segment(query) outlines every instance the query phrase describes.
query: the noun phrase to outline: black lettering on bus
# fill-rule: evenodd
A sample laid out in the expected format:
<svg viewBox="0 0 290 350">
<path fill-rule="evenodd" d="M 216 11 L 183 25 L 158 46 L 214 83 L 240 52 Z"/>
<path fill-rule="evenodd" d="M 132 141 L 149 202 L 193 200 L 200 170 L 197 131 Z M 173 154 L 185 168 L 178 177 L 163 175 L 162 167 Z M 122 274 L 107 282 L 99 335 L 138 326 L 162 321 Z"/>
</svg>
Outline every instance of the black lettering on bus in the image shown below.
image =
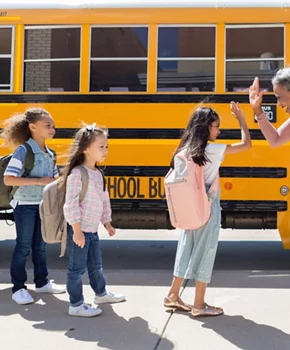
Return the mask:
<svg viewBox="0 0 290 350">
<path fill-rule="evenodd" d="M 142 192 L 141 191 L 140 178 L 137 178 L 137 198 L 140 199 L 145 198 L 145 195 L 140 193 Z"/>
<path fill-rule="evenodd" d="M 158 187 L 157 189 L 158 183 L 154 180 L 155 179 L 150 177 L 149 180 L 149 198 L 152 199 L 157 197 L 158 193 Z"/>
<path fill-rule="evenodd" d="M 110 197 L 116 198 L 117 194 L 117 179 L 114 177 L 108 177 L 106 180 L 107 187 L 109 194 Z M 112 193 L 113 190 L 113 195 Z"/>
<path fill-rule="evenodd" d="M 7 16 L 7 12 L 0 12 L 0 17 L 6 17 Z"/>
<path fill-rule="evenodd" d="M 162 180 L 162 178 L 158 178 L 158 194 L 161 199 L 164 199 L 165 197 L 165 190 Z"/>
<path fill-rule="evenodd" d="M 158 178 L 158 181 L 155 181 L 154 178 L 150 177 L 149 180 L 149 198 L 153 199 L 156 198 L 161 198 L 161 199 L 165 198 L 165 190 L 163 185 L 162 178 Z"/>
<path fill-rule="evenodd" d="M 134 177 L 130 177 L 128 180 L 127 185 L 127 194 L 129 198 L 135 198 L 137 193 L 137 182 L 135 178 Z"/>
<path fill-rule="evenodd" d="M 119 179 L 118 177 L 117 186 L 117 194 L 118 198 L 125 198 L 126 196 L 126 179 L 124 177 L 120 177 Z"/>
<path fill-rule="evenodd" d="M 136 198 L 141 199 L 145 198 L 145 195 L 141 193 L 141 183 L 139 178 L 131 177 L 130 177 L 127 182 L 124 177 L 116 178 L 118 177 L 107 177 L 106 179 L 106 183 L 110 198 L 124 198 L 128 196 L 131 200 L 132 199 Z"/>
</svg>

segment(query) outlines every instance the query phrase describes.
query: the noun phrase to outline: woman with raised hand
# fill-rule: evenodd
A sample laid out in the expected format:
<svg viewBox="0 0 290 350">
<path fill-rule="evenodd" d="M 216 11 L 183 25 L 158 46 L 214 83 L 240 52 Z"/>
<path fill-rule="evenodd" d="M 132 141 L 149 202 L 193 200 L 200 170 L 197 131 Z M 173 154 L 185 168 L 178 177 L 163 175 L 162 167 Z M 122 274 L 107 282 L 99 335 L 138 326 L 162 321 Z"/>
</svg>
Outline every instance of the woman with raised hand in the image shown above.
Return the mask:
<svg viewBox="0 0 290 350">
<path fill-rule="evenodd" d="M 290 141 L 290 117 L 277 129 L 269 122 L 266 116 L 261 107 L 263 96 L 263 91 L 260 91 L 259 84 L 259 79 L 255 78 L 252 86 L 250 87 L 249 94 L 250 105 L 251 105 L 255 113 L 255 117 L 264 136 L 269 143 L 271 147 L 277 147 L 282 145 Z M 273 89 L 274 93 L 277 98 L 277 104 L 283 108 L 290 115 L 290 67 L 286 68 L 280 69 L 272 79 Z"/>
</svg>

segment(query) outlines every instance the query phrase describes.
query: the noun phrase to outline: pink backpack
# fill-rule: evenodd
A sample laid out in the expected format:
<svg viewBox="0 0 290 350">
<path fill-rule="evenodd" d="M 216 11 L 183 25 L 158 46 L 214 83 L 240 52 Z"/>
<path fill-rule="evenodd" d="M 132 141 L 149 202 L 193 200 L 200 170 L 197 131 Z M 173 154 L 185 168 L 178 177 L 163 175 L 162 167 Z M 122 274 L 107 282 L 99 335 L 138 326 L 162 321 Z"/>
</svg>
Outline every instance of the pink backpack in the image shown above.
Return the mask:
<svg viewBox="0 0 290 350">
<path fill-rule="evenodd" d="M 171 223 L 173 227 L 181 229 L 196 229 L 201 227 L 206 224 L 210 217 L 212 200 L 216 197 L 219 185 L 219 174 L 216 175 L 215 179 L 208 192 L 207 193 L 204 180 L 203 167 L 198 165 L 191 160 L 188 160 L 185 155 L 185 149 L 176 155 L 174 159 L 174 169 L 170 169 L 170 170 L 165 177 L 165 191 L 170 218 Z"/>
</svg>

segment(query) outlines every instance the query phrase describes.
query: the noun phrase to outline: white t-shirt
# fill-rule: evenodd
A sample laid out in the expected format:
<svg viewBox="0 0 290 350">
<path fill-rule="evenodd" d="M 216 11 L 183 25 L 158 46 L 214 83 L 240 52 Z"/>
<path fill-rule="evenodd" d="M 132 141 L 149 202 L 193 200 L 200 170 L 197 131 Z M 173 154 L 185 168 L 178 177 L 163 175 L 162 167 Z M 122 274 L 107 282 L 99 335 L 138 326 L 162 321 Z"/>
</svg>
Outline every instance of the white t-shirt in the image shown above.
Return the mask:
<svg viewBox="0 0 290 350">
<path fill-rule="evenodd" d="M 224 153 L 226 149 L 227 144 L 208 144 L 205 151 L 207 157 L 210 161 L 209 163 L 208 161 L 204 167 L 205 184 L 207 184 L 211 185 L 213 182 L 217 173 L 219 170 L 220 165 L 223 161 L 224 157 Z"/>
</svg>

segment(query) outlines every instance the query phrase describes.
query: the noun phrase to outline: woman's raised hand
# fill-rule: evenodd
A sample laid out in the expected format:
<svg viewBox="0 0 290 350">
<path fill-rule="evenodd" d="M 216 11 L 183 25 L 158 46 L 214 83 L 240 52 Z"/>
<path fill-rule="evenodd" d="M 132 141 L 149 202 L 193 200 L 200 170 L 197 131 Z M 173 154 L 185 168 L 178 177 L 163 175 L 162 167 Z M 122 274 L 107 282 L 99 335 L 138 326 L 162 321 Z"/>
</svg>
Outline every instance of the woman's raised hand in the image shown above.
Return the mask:
<svg viewBox="0 0 290 350">
<path fill-rule="evenodd" d="M 261 107 L 263 96 L 263 91 L 260 91 L 259 83 L 259 79 L 256 77 L 254 80 L 253 84 L 250 86 L 249 91 L 249 100 L 250 104 L 254 111 L 256 115 L 263 113 L 263 111 Z"/>
</svg>

